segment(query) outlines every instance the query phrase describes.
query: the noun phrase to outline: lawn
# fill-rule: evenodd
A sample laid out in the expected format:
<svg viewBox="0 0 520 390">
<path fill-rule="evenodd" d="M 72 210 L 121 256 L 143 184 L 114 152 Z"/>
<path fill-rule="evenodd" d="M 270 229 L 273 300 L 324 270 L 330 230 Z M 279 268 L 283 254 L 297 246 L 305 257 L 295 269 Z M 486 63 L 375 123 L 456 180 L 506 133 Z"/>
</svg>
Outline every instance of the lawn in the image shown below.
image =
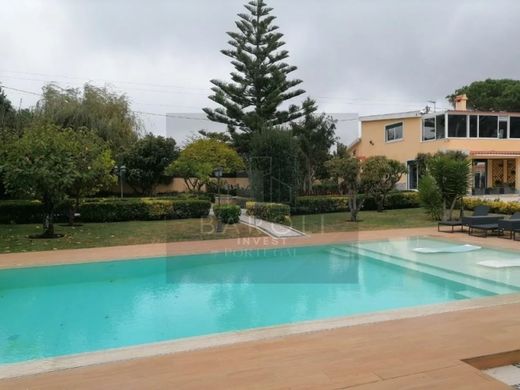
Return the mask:
<svg viewBox="0 0 520 390">
<path fill-rule="evenodd" d="M 56 232 L 66 234 L 62 239 L 28 239 L 29 234 L 41 233 L 41 225 L 34 224 L 12 225 L 0 225 L 0 253 L 53 250 L 111 246 L 198 240 L 204 240 L 260 236 L 264 235 L 257 230 L 241 224 L 233 225 L 224 225 L 224 233 L 215 233 L 215 220 L 211 218 L 199 219 L 174 220 L 162 221 L 143 221 L 108 223 L 90 223 L 75 227 L 56 225 Z"/>
<path fill-rule="evenodd" d="M 346 212 L 317 215 L 305 215 L 292 217 L 292 221 L 293 227 L 299 230 L 310 233 L 366 230 L 389 229 L 405 228 L 424 227 L 434 226 L 435 224 L 421 208 L 413 208 L 415 209 L 388 210 L 381 213 L 374 211 L 364 211 L 360 212 L 359 217 L 360 221 L 356 223 L 349 221 L 349 214 Z"/>
<path fill-rule="evenodd" d="M 163 221 L 143 221 L 108 223 L 90 223 L 75 227 L 56 225 L 56 232 L 66 234 L 63 238 L 50 240 L 46 239 L 28 239 L 29 234 L 41 233 L 41 225 L 34 224 L 12 225 L 0 225 L 0 253 L 68 249 L 169 242 L 263 236 L 261 232 L 241 224 L 233 225 L 224 225 L 224 233 L 215 233 L 215 220 L 211 218 L 200 219 L 175 220 Z M 293 216 L 292 218 L 294 228 L 310 233 L 405 228 L 435 226 L 423 209 L 404 209 L 402 210 L 390 210 L 380 213 L 373 211 L 365 211 L 360 213 L 360 223 L 348 222 L 349 214 L 345 212 L 317 215 Z"/>
</svg>

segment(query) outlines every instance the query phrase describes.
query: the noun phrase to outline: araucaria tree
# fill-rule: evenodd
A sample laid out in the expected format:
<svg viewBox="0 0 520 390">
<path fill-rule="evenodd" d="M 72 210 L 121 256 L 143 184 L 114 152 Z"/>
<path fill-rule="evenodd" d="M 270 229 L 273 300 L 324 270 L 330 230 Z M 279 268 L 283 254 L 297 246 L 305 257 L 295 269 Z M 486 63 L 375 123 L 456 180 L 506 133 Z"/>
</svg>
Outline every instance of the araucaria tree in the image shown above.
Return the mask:
<svg viewBox="0 0 520 390">
<path fill-rule="evenodd" d="M 229 32 L 231 49 L 221 51 L 229 57 L 235 69 L 231 74 L 231 82 L 212 80 L 214 94 L 209 98 L 219 105 L 217 109 L 205 108 L 204 111 L 210 120 L 226 124 L 240 151 L 248 152 L 248 141 L 252 133 L 260 132 L 264 129 L 290 122 L 301 117 L 303 113 L 300 106 L 291 105 L 286 109 L 279 108 L 283 103 L 303 94 L 304 90 L 296 88 L 302 81 L 298 79 L 289 79 L 289 75 L 297 69 L 284 61 L 289 57 L 288 51 L 279 49 L 286 43 L 282 41 L 283 35 L 273 23 L 275 16 L 271 15 L 272 8 L 269 8 L 263 0 L 254 0 L 245 5 L 248 12 L 239 14 L 240 19 L 236 22 L 239 32 Z"/>
</svg>

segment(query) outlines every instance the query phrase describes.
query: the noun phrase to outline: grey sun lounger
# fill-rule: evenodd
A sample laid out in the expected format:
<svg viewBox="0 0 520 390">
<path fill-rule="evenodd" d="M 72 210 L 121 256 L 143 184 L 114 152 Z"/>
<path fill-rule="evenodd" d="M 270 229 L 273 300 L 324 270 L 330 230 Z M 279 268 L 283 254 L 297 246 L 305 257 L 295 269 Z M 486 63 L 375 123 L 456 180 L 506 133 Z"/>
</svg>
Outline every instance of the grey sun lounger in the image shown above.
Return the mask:
<svg viewBox="0 0 520 390">
<path fill-rule="evenodd" d="M 473 216 L 467 216 L 462 218 L 462 225 L 470 228 L 479 225 L 490 225 L 497 224 L 503 218 L 502 216 L 488 215 L 489 211 L 489 206 L 477 206 L 474 210 Z"/>
<path fill-rule="evenodd" d="M 491 233 L 496 231 L 498 235 L 498 223 L 487 223 L 483 224 L 470 224 L 469 227 L 469 235 L 473 236 L 486 237 L 487 237 L 491 231 Z"/>
<path fill-rule="evenodd" d="M 506 219 L 498 221 L 498 229 L 500 234 L 505 235 L 504 232 L 509 232 L 509 238 L 513 238 L 513 234 L 515 230 L 520 230 L 520 212 L 516 212 L 508 219 Z"/>
</svg>

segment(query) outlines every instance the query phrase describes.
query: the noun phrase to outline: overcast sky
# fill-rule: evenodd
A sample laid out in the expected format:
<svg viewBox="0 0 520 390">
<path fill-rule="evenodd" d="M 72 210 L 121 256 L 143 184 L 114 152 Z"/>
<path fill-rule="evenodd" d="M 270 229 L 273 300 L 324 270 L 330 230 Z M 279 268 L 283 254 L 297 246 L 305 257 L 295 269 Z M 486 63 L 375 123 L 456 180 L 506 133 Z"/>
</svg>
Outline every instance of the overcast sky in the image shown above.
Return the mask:
<svg viewBox="0 0 520 390">
<path fill-rule="evenodd" d="M 518 39 L 520 35 L 520 1 L 516 0 L 286 0 L 269 0 L 290 52 L 289 62 L 299 68 L 293 75 L 304 80 L 303 88 L 318 101 L 322 111 L 370 114 L 421 109 L 430 100 L 437 100 L 437 107 L 448 107 L 444 97 L 455 89 L 474 80 L 489 78 L 520 78 Z M 207 98 L 212 77 L 226 79 L 231 68 L 228 59 L 218 51 L 227 47 L 226 31 L 235 30 L 236 12 L 242 12 L 242 0 L 15 0 L 0 0 L 0 83 L 7 87 L 39 92 L 44 83 L 53 81 L 62 86 L 79 86 L 88 81 L 98 85 L 108 84 L 129 96 L 134 110 L 160 114 L 200 112 L 200 108 L 211 104 Z M 25 107 L 35 103 L 37 96 L 10 90 L 5 91 L 15 105 Z M 165 117 L 142 115 L 148 130 L 160 134 L 165 132 Z"/>
</svg>

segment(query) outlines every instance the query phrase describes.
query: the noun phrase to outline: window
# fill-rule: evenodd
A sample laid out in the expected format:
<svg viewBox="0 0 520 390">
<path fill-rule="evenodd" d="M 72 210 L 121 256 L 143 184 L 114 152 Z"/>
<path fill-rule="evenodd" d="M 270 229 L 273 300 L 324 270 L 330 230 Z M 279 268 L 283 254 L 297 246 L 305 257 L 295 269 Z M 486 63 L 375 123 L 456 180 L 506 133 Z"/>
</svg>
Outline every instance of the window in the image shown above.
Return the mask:
<svg viewBox="0 0 520 390">
<path fill-rule="evenodd" d="M 498 137 L 502 139 L 503 139 L 507 138 L 508 118 L 509 117 L 498 117 Z"/>
<path fill-rule="evenodd" d="M 408 167 L 408 189 L 411 190 L 416 190 L 418 187 L 419 176 L 418 167 L 417 161 L 408 161 L 407 165 Z"/>
<path fill-rule="evenodd" d="M 445 138 L 446 135 L 445 130 L 445 116 L 443 113 L 442 115 L 438 115 L 436 118 L 436 138 L 438 139 Z"/>
<path fill-rule="evenodd" d="M 392 141 L 401 140 L 403 137 L 403 123 L 401 122 L 385 126 L 385 139 L 387 142 Z"/>
<path fill-rule="evenodd" d="M 479 137 L 478 136 L 478 116 L 476 115 L 473 115 L 469 116 L 469 136 L 473 138 Z"/>
<path fill-rule="evenodd" d="M 448 137 L 467 137 L 467 115 L 448 115 Z"/>
<path fill-rule="evenodd" d="M 435 123 L 435 118 L 433 117 L 431 118 L 424 118 L 422 124 L 423 122 L 422 133 L 422 140 L 425 141 L 432 140 L 436 138 Z"/>
<path fill-rule="evenodd" d="M 498 116 L 488 116 L 482 115 L 484 116 L 479 116 L 479 138 L 498 138 Z"/>
<path fill-rule="evenodd" d="M 520 138 L 520 116 L 516 117 L 515 116 L 511 116 L 510 119 L 510 138 Z"/>
</svg>

